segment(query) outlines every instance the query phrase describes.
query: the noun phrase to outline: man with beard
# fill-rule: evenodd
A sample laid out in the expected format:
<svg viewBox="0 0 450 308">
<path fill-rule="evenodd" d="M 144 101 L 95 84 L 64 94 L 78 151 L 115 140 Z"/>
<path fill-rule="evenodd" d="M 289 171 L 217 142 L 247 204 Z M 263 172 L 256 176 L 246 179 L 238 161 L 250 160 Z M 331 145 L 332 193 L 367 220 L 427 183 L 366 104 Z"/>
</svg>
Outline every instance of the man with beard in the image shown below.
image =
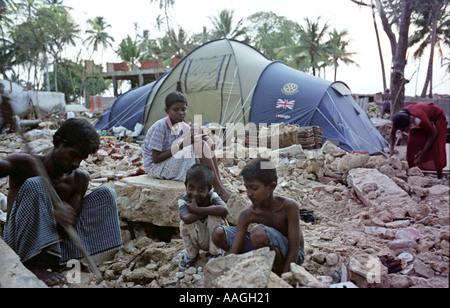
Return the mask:
<svg viewBox="0 0 450 308">
<path fill-rule="evenodd" d="M 90 123 L 81 119 L 70 119 L 63 123 L 53 136 L 54 148 L 47 154 L 43 156 L 27 154 L 13 154 L 0 161 L 0 178 L 9 176 L 9 187 L 7 213 L 7 222 L 4 230 L 3 239 L 18 255 L 24 265 L 49 286 L 61 283 L 65 278 L 55 272 L 70 260 L 82 258 L 82 254 L 60 226 L 73 225 L 88 252 L 92 256 L 117 249 L 122 245 L 117 209 L 115 191 L 107 186 L 101 187 L 86 195 L 90 178 L 89 173 L 80 167 L 80 163 L 91 154 L 97 152 L 100 144 L 98 134 Z M 59 198 L 58 206 L 54 205 L 48 189 L 49 185 L 45 185 L 46 178 L 42 175 L 37 163 L 41 163 L 47 174 L 52 187 Z"/>
</svg>

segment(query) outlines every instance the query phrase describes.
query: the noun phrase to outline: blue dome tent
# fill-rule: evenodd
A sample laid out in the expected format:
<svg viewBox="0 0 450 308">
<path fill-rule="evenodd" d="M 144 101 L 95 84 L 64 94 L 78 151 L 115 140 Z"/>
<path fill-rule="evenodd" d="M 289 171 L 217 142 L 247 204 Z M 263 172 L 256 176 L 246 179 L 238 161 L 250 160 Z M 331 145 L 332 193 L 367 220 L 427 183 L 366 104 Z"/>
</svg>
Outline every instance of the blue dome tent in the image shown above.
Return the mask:
<svg viewBox="0 0 450 308">
<path fill-rule="evenodd" d="M 181 90 L 188 100 L 188 114 L 187 121 L 194 122 L 194 115 L 201 115 L 203 123 L 216 123 L 225 127 L 227 123 L 250 123 L 270 125 L 276 123 L 295 124 L 301 126 L 321 126 L 324 139 L 333 141 L 346 151 L 365 151 L 371 154 L 382 152 L 388 144 L 365 113 L 354 100 L 348 87 L 342 82 L 330 82 L 304 73 L 294 69 L 279 61 L 271 61 L 256 49 L 242 42 L 229 39 L 220 39 L 206 43 L 190 52 L 169 72 L 152 84 L 130 92 L 117 100 L 121 107 L 111 113 L 109 122 L 114 123 L 117 112 L 124 113 L 127 106 L 131 106 L 136 97 L 148 97 L 145 104 L 140 100 L 139 107 L 143 113 L 142 122 L 144 126 L 143 135 L 158 120 L 165 116 L 165 97 L 172 91 Z M 134 126 L 130 118 L 130 127 Z"/>
<path fill-rule="evenodd" d="M 329 82 L 295 70 L 280 62 L 273 62 L 265 70 L 259 80 L 256 88 L 250 113 L 249 121 L 256 124 L 265 123 L 275 123 L 296 124 L 302 127 L 307 126 L 320 126 L 323 130 L 323 139 L 338 141 L 340 147 L 347 151 L 357 150 L 372 153 L 380 152 L 387 144 L 366 114 L 354 100 L 348 87 L 343 82 Z"/>
<path fill-rule="evenodd" d="M 108 130 L 114 127 L 122 126 L 131 131 L 135 130 L 136 123 L 143 124 L 143 114 L 151 91 L 155 83 L 154 82 L 141 87 L 132 89 L 117 98 L 114 102 L 110 110 L 106 111 L 105 113 L 95 126 L 96 130 Z"/>
</svg>

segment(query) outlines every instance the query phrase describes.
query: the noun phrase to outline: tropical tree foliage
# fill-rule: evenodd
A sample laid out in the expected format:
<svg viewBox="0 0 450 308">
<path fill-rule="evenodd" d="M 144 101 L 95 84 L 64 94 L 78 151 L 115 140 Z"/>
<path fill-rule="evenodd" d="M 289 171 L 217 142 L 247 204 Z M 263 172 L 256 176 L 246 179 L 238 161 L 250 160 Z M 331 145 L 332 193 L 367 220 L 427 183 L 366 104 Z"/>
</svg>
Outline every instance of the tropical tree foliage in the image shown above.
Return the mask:
<svg viewBox="0 0 450 308">
<path fill-rule="evenodd" d="M 224 9 L 218 13 L 218 16 L 210 16 L 209 18 L 213 25 L 212 34 L 214 38 L 222 38 L 224 37 L 232 39 L 246 39 L 245 35 L 247 31 L 243 24 L 245 20 L 241 19 L 234 25 L 234 10 Z"/>
<path fill-rule="evenodd" d="M 218 12 L 216 16 L 209 16 L 210 24 L 204 26 L 200 33 L 189 33 L 179 26 L 172 27 L 171 10 L 174 6 L 176 0 L 149 0 L 150 4 L 157 4 L 162 13 L 156 20 L 157 27 L 164 32 L 160 37 L 151 36 L 152 31 L 136 27 L 136 33 L 116 43 L 110 32 L 110 26 L 101 15 L 87 21 L 89 27 L 80 38 L 79 27 L 66 16 L 71 9 L 64 5 L 64 0 L 0 0 L 0 72 L 5 78 L 11 70 L 10 76 L 26 76 L 27 82 L 33 81 L 34 87 L 39 89 L 42 83 L 42 71 L 46 71 L 47 63 L 53 63 L 52 89 L 70 89 L 58 80 L 58 70 L 62 70 L 65 77 L 68 66 L 72 72 L 85 68 L 82 64 L 76 70 L 74 65 L 80 62 L 62 58 L 63 50 L 81 41 L 87 43 L 91 55 L 96 52 L 102 52 L 111 46 L 122 59 L 132 65 L 146 59 L 161 59 L 167 66 L 174 56 L 183 57 L 193 49 L 212 39 L 224 37 L 235 39 L 244 40 L 263 52 L 270 60 L 282 60 L 297 69 L 319 75 L 328 68 L 333 68 L 335 80 L 340 65 L 355 65 L 348 32 L 344 30 L 332 29 L 330 23 L 322 21 L 320 17 L 315 19 L 305 18 L 301 24 L 270 12 L 258 12 L 244 19 L 236 20 L 234 10 L 226 9 Z M 401 89 L 407 49 L 412 43 L 417 47 L 415 55 L 422 58 L 425 48 L 434 45 L 441 51 L 441 44 L 448 44 L 448 0 L 349 0 L 357 3 L 369 6 L 373 3 L 379 18 L 382 20 L 383 28 L 391 43 L 393 70 L 397 75 L 391 74 L 391 88 Z M 408 36 L 409 24 L 412 15 L 417 31 Z M 430 5 L 420 8 L 417 3 L 440 4 L 440 10 L 432 10 Z M 434 38 L 433 31 L 437 11 L 439 11 Z M 448 63 L 448 56 L 443 55 L 443 59 Z M 90 94 L 97 90 L 89 89 Z"/>
<path fill-rule="evenodd" d="M 6 71 L 12 70 L 12 67 L 16 64 L 15 59 L 15 55 L 13 51 L 13 46 L 14 42 L 7 38 L 5 34 L 5 27 L 9 26 L 12 22 L 8 16 L 12 6 L 14 5 L 14 2 L 10 0 L 0 0 L 0 72 L 3 76 L 3 78 L 7 79 Z"/>
<path fill-rule="evenodd" d="M 289 65 L 300 70 L 307 71 L 311 71 L 315 77 L 318 71 L 328 59 L 326 40 L 329 26 L 327 22 L 322 26 L 320 23 L 320 16 L 315 22 L 306 17 L 304 20 L 306 25 L 300 27 L 294 42 L 292 45 L 288 45 L 280 48 L 278 55 L 280 57 L 285 57 Z"/>
<path fill-rule="evenodd" d="M 334 81 L 338 80 L 337 79 L 337 70 L 341 62 L 347 65 L 353 64 L 358 65 L 350 58 L 357 53 L 347 51 L 350 41 L 344 39 L 350 34 L 345 30 L 340 32 L 335 29 L 329 34 L 330 38 L 326 45 L 327 50 L 326 51 L 329 56 L 329 62 L 334 68 Z"/>
<path fill-rule="evenodd" d="M 132 67 L 133 65 L 137 65 L 142 58 L 143 54 L 142 46 L 139 44 L 137 39 L 132 39 L 129 34 L 125 39 L 123 39 L 119 45 L 118 49 L 116 51 L 118 55 Z"/>
<path fill-rule="evenodd" d="M 167 28 L 167 32 L 169 32 L 171 28 L 170 25 L 170 18 L 169 14 L 170 8 L 174 6 L 175 2 L 175 0 L 150 0 L 150 4 L 157 2 L 158 2 L 159 8 L 159 9 L 163 11 L 165 21 L 163 21 L 161 15 L 158 16 L 156 21 L 157 21 L 158 28 L 160 31 L 162 26 L 165 22 Z"/>
<path fill-rule="evenodd" d="M 295 44 L 294 38 L 300 31 L 300 25 L 290 20 L 283 16 L 279 16 L 272 12 L 259 12 L 252 15 L 247 18 L 247 36 L 251 39 L 250 43 L 272 60 L 281 60 L 287 62 L 289 56 L 283 57 L 278 57 L 278 50 L 285 46 L 291 46 Z"/>
<path fill-rule="evenodd" d="M 81 61 L 75 62 L 64 58 L 59 65 L 58 81 L 58 90 L 64 94 L 67 103 L 71 102 L 78 101 L 80 97 L 83 97 L 84 89 L 87 87 L 92 95 L 95 95 L 103 92 L 110 87 L 112 81 L 105 81 L 100 74 L 91 74 L 87 75 L 85 66 Z M 93 69 L 94 72 L 101 72 L 102 70 L 101 66 L 97 65 Z M 50 75 L 50 80 L 53 81 L 54 75 Z M 51 91 L 55 90 L 52 86 Z"/>
<path fill-rule="evenodd" d="M 90 26 L 90 29 L 86 30 L 86 34 L 89 34 L 85 41 L 92 47 L 94 52 L 98 50 L 99 46 L 102 46 L 105 50 L 105 48 L 112 47 L 112 42 L 114 42 L 114 39 L 106 30 L 112 26 L 106 22 L 103 16 L 98 16 L 93 19 L 90 19 L 87 21 Z"/>
<path fill-rule="evenodd" d="M 28 66 L 28 81 L 31 77 L 30 66 L 41 69 L 46 64 L 50 57 L 53 63 L 54 83 L 54 88 L 57 89 L 57 78 L 58 66 L 64 50 L 66 46 L 75 45 L 75 40 L 79 32 L 78 26 L 72 23 L 68 17 L 68 10 L 62 5 L 62 1 L 51 1 L 45 0 L 43 1 L 27 0 L 25 1 L 17 1 L 15 14 L 18 21 L 16 25 L 10 27 L 8 35 L 14 43 L 14 53 L 18 64 Z"/>
<path fill-rule="evenodd" d="M 429 86 L 431 96 L 432 84 L 432 69 L 434 58 L 434 47 L 440 42 L 445 42 L 445 35 L 442 37 L 444 41 L 439 38 L 440 26 L 444 34 L 445 23 L 448 29 L 448 16 L 447 12 L 448 4 L 448 0 L 371 0 L 370 2 L 366 0 L 350 0 L 356 4 L 371 7 L 375 4 L 377 12 L 383 26 L 384 31 L 390 41 L 392 57 L 392 65 L 390 86 L 393 97 L 393 105 L 391 109 L 392 115 L 404 107 L 404 90 L 405 84 L 409 82 L 404 75 L 405 68 L 407 64 L 407 59 L 408 49 L 411 45 L 420 44 L 415 53 L 415 57 L 422 57 L 426 46 L 430 47 L 430 56 L 428 64 L 428 69 L 427 78 L 424 86 L 423 97 Z M 412 21 L 418 30 L 411 34 L 409 29 Z M 448 40 L 448 33 L 446 36 Z"/>
<path fill-rule="evenodd" d="M 450 47 L 450 12 L 448 12 L 448 0 L 424 0 L 418 4 L 413 20 L 413 24 L 416 26 L 417 30 L 413 32 L 410 38 L 410 46 L 419 45 L 414 54 L 415 59 L 423 57 L 426 49 L 429 48 L 430 52 L 425 83 L 420 97 L 425 97 L 428 89 L 429 91 L 429 96 L 432 97 L 433 91 L 433 66 L 435 50 L 437 50 L 441 58 L 444 58 L 443 45 Z"/>
</svg>

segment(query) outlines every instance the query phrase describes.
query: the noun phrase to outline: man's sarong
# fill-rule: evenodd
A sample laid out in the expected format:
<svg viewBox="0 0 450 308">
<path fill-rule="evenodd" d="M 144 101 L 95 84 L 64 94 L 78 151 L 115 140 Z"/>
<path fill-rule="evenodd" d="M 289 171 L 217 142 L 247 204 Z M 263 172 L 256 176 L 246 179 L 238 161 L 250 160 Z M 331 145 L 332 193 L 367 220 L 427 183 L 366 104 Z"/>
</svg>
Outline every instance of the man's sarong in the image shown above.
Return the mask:
<svg viewBox="0 0 450 308">
<path fill-rule="evenodd" d="M 54 207 L 50 196 L 43 182 L 45 179 L 38 177 L 28 179 L 19 191 L 10 213 L 9 213 L 3 236 L 4 241 L 16 252 L 24 263 L 44 251 L 50 254 L 60 257 L 61 266 L 71 259 L 82 259 L 82 254 L 71 240 L 67 236 L 63 237 L 58 233 L 58 225 L 53 215 Z M 88 253 L 93 256 L 120 248 L 122 244 L 117 208 L 115 190 L 106 186 L 102 186 L 84 197 L 83 206 L 75 228 Z"/>
</svg>

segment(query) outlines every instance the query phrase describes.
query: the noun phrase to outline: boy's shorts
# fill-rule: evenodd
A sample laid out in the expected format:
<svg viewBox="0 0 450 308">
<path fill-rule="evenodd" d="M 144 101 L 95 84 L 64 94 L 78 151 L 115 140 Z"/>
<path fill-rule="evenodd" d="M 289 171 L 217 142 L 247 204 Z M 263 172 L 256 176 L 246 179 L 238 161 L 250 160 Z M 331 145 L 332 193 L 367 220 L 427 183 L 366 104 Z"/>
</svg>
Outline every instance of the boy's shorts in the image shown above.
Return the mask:
<svg viewBox="0 0 450 308">
<path fill-rule="evenodd" d="M 270 245 L 275 249 L 279 250 L 285 260 L 288 250 L 288 239 L 278 231 L 276 229 L 260 224 L 260 226 L 264 227 L 269 239 Z M 237 228 L 233 226 L 227 227 L 228 226 L 223 226 L 227 239 L 227 244 L 231 247 L 237 232 Z M 251 242 L 250 237 L 250 232 L 247 232 L 245 239 L 243 253 L 251 251 L 255 249 Z M 298 253 L 297 265 L 300 265 L 305 261 L 305 255 L 303 250 L 300 246 Z"/>
</svg>

